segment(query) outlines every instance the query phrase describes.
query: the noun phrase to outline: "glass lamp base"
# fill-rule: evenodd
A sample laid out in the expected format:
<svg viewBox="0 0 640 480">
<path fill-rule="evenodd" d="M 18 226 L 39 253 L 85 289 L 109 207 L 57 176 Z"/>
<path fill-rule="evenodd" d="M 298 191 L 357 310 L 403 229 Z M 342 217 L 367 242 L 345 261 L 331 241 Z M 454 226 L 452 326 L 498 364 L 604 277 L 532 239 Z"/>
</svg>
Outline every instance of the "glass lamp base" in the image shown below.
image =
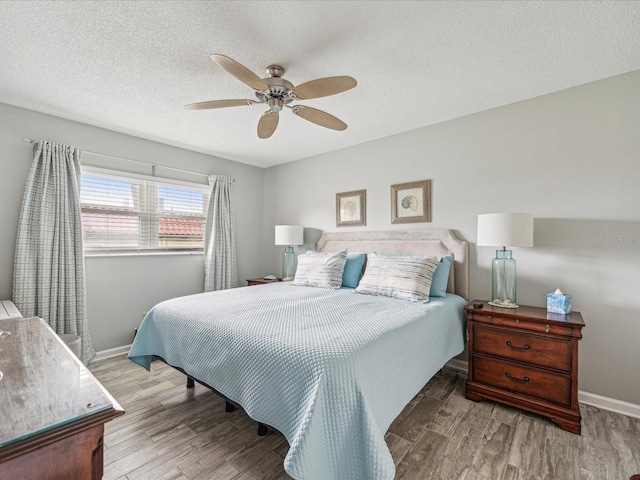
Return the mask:
<svg viewBox="0 0 640 480">
<path fill-rule="evenodd" d="M 492 299 L 489 303 L 490 305 L 502 308 L 517 308 L 518 306 L 516 299 L 516 263 L 512 256 L 512 251 L 504 249 L 496 251 L 496 257 L 492 262 Z"/>
<path fill-rule="evenodd" d="M 292 246 L 286 246 L 283 256 L 283 271 L 282 269 L 283 277 L 283 281 L 293 280 L 295 274 L 296 266 L 296 256 L 294 250 Z"/>
</svg>

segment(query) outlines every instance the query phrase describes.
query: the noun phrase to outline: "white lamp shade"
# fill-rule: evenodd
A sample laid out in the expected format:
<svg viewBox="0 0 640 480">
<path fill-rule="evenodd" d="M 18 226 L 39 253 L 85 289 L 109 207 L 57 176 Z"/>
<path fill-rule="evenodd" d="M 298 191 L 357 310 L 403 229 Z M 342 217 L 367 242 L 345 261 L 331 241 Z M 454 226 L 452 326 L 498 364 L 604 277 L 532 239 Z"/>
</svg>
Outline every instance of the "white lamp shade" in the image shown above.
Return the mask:
<svg viewBox="0 0 640 480">
<path fill-rule="evenodd" d="M 477 246 L 524 247 L 533 247 L 533 215 L 524 213 L 495 213 L 493 214 L 484 214 L 478 215 L 477 238 Z"/>
<path fill-rule="evenodd" d="M 275 245 L 303 245 L 303 227 L 298 225 L 275 225 Z"/>
</svg>

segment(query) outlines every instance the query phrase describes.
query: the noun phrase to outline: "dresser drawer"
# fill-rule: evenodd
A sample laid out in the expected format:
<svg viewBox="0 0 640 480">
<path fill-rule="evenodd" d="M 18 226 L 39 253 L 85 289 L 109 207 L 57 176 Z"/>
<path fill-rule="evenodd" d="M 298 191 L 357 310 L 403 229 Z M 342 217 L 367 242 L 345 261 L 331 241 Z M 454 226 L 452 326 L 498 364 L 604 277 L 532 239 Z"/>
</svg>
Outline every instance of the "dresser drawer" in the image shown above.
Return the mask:
<svg viewBox="0 0 640 480">
<path fill-rule="evenodd" d="M 473 313 L 473 321 L 484 324 L 522 330 L 570 337 L 574 335 L 573 329 L 571 326 L 560 325 L 556 322 L 534 321 L 516 317 L 509 317 L 487 314 L 481 314 Z"/>
<path fill-rule="evenodd" d="M 530 364 L 552 368 L 569 372 L 571 370 L 572 346 L 570 341 L 563 340 L 520 332 L 490 328 L 479 325 L 475 325 L 473 332 L 474 352 L 489 354 Z"/>
<path fill-rule="evenodd" d="M 504 361 L 489 358 L 482 356 L 473 356 L 473 377 L 475 382 L 481 383 L 523 394 L 567 406 L 571 406 L 571 379 L 570 375 L 549 372 L 532 367 L 528 367 L 517 365 Z"/>
</svg>

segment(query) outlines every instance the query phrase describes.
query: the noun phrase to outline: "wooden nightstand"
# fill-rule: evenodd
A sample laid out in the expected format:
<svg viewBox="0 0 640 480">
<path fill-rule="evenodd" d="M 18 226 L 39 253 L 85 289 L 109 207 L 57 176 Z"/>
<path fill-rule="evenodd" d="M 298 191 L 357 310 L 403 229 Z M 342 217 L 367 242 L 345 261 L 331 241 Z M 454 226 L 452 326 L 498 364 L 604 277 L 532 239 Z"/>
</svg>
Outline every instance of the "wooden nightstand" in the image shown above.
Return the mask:
<svg viewBox="0 0 640 480">
<path fill-rule="evenodd" d="M 274 283 L 282 281 L 281 279 L 269 280 L 260 277 L 260 278 L 247 279 L 247 286 L 264 285 L 262 284 Z"/>
<path fill-rule="evenodd" d="M 487 301 L 473 300 L 465 309 L 467 313 L 469 368 L 466 390 L 466 398 L 476 401 L 486 399 L 500 402 L 547 417 L 563 429 L 580 435 L 581 419 L 577 395 L 578 389 L 578 342 L 582 337 L 581 330 L 585 325 L 580 312 L 572 312 L 567 315 L 548 313 L 545 308 L 521 306 L 515 310 L 489 306 Z M 484 308 L 474 308 L 472 304 L 482 304 Z"/>
</svg>

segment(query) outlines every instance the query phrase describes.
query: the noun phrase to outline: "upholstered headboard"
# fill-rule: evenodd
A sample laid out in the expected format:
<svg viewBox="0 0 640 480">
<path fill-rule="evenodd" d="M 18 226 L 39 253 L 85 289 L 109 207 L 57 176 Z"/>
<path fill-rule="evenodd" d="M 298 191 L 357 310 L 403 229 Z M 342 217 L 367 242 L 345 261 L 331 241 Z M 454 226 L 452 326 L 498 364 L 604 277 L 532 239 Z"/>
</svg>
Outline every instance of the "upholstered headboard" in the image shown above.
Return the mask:
<svg viewBox="0 0 640 480">
<path fill-rule="evenodd" d="M 334 252 L 346 249 L 350 252 L 358 252 L 369 253 L 374 252 L 412 254 L 423 254 L 439 256 L 452 255 L 454 262 L 449 277 L 448 292 L 455 293 L 467 299 L 469 291 L 468 278 L 468 243 L 456 237 L 453 231 L 448 229 L 426 229 L 428 230 L 392 231 L 333 232 L 323 234 L 316 244 L 316 251 Z"/>
</svg>

